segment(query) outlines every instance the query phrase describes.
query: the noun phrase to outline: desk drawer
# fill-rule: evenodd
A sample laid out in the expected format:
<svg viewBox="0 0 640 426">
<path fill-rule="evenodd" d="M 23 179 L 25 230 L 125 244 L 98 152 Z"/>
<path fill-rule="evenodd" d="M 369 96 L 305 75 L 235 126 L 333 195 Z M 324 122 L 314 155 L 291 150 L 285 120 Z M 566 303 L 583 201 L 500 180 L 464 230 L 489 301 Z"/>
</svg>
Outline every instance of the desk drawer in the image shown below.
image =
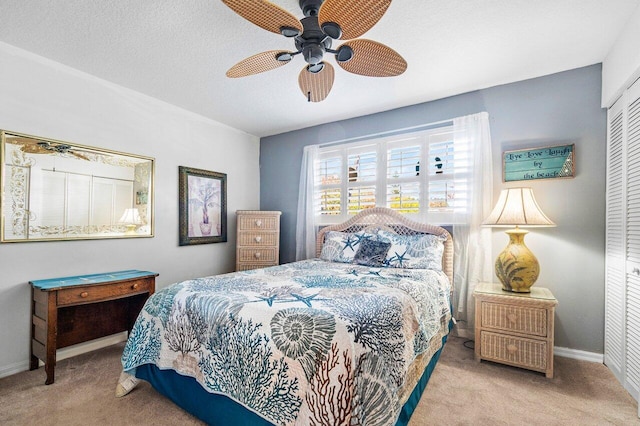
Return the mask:
<svg viewBox="0 0 640 426">
<path fill-rule="evenodd" d="M 530 335 L 543 337 L 547 336 L 547 310 L 543 308 L 502 304 L 482 301 L 481 306 L 482 311 L 481 315 L 483 328 L 491 328 L 499 330 L 512 331 Z"/>
<path fill-rule="evenodd" d="M 108 299 L 112 299 L 137 293 L 149 292 L 151 287 L 151 280 L 147 279 L 142 279 L 103 285 L 79 286 L 58 290 L 57 295 L 57 305 L 59 306 L 79 304 Z"/>
<path fill-rule="evenodd" d="M 489 332 L 485 331 L 481 331 L 481 358 L 485 359 L 505 363 L 520 367 L 543 371 L 547 369 L 548 359 L 548 343 L 545 341 L 518 337 Z"/>
</svg>

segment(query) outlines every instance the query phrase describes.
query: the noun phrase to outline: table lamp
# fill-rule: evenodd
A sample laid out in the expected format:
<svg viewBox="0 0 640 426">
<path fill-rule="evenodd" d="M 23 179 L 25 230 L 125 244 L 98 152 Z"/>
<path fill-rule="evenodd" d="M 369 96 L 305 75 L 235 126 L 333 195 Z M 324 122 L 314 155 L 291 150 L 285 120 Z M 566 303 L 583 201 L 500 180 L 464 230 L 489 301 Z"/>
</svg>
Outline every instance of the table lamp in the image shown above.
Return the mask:
<svg viewBox="0 0 640 426">
<path fill-rule="evenodd" d="M 119 223 L 126 225 L 125 235 L 136 235 L 136 226 L 142 224 L 142 222 L 137 208 L 130 208 L 125 210 L 122 216 L 119 220 Z"/>
<path fill-rule="evenodd" d="M 539 264 L 537 259 L 524 243 L 524 236 L 529 232 L 520 228 L 520 226 L 533 227 L 549 227 L 556 226 L 541 210 L 536 201 L 531 188 L 510 188 L 502 190 L 497 203 L 493 210 L 482 224 L 483 226 L 500 227 L 516 227 L 505 231 L 510 240 L 507 246 L 498 256 L 495 263 L 496 274 L 502 284 L 503 290 L 513 292 L 528 293 L 539 276 Z"/>
</svg>

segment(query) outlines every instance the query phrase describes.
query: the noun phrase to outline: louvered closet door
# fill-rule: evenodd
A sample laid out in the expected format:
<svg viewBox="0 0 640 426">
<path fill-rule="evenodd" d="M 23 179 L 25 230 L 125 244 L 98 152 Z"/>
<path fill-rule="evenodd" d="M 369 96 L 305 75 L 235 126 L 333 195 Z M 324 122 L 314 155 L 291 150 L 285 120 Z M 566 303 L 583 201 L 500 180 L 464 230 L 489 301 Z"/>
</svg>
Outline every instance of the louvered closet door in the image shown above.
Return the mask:
<svg viewBox="0 0 640 426">
<path fill-rule="evenodd" d="M 637 81 L 628 92 L 628 113 L 627 138 L 628 142 L 627 179 L 628 194 L 627 209 L 627 261 L 626 270 L 627 274 L 626 293 L 626 379 L 625 386 L 637 401 L 640 396 L 640 81 Z"/>
<path fill-rule="evenodd" d="M 608 142 L 607 165 L 606 198 L 606 269 L 605 274 L 606 282 L 605 305 L 605 348 L 604 361 L 621 383 L 624 383 L 625 343 L 625 268 L 626 254 L 625 250 L 626 240 L 626 199 L 625 195 L 626 173 L 626 164 L 625 160 L 626 148 L 623 136 L 626 132 L 626 128 L 623 111 L 624 101 L 621 99 L 608 110 Z"/>
</svg>

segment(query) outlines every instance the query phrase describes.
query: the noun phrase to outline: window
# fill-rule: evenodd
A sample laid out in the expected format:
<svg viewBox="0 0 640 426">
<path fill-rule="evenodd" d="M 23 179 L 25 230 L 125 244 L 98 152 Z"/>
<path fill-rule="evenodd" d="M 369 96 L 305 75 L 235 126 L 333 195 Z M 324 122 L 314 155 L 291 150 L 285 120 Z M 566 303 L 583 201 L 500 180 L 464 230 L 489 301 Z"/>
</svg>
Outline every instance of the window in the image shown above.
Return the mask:
<svg viewBox="0 0 640 426">
<path fill-rule="evenodd" d="M 316 213 L 320 223 L 335 223 L 343 221 L 363 210 L 377 206 L 386 206 L 404 214 L 413 215 L 418 219 L 428 219 L 432 223 L 453 223 L 453 212 L 466 207 L 466 178 L 464 172 L 468 158 L 467 147 L 460 145 L 454 146 L 452 127 L 443 128 L 329 147 L 321 148 L 315 167 L 316 185 L 315 196 Z"/>
</svg>

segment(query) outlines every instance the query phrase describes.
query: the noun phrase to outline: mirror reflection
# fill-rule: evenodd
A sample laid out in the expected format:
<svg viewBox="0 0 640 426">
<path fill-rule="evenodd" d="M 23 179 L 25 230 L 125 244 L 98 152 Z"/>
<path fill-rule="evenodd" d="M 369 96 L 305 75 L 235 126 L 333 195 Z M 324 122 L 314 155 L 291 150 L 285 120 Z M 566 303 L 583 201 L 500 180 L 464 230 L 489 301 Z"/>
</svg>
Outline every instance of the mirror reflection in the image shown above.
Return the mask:
<svg viewBox="0 0 640 426">
<path fill-rule="evenodd" d="M 2 242 L 111 238 L 148 237 L 153 236 L 153 206 L 152 202 L 154 162 L 151 158 L 117 152 L 6 131 L 0 131 L 2 156 L 0 179 L 2 183 Z"/>
</svg>

